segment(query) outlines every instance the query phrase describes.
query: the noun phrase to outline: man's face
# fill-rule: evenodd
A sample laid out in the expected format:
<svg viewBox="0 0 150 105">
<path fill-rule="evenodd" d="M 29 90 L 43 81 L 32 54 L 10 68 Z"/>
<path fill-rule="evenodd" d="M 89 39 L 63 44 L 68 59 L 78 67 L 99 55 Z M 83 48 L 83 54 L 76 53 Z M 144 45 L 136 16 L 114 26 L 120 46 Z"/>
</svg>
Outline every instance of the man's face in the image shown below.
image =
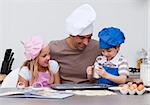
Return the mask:
<svg viewBox="0 0 150 105">
<path fill-rule="evenodd" d="M 75 48 L 81 51 L 84 50 L 90 41 L 92 36 L 92 34 L 87 34 L 89 35 L 81 36 L 80 35 L 74 36 L 73 44 Z"/>
</svg>

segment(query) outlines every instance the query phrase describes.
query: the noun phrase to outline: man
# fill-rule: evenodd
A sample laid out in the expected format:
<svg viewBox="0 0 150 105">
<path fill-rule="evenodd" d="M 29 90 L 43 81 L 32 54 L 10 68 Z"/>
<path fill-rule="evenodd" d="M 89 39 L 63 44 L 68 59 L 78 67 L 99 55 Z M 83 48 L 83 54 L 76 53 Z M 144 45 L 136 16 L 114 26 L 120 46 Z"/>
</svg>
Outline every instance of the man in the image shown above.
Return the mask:
<svg viewBox="0 0 150 105">
<path fill-rule="evenodd" d="M 86 76 L 86 69 L 88 65 L 93 65 L 94 62 L 96 57 L 100 54 L 100 50 L 98 46 L 98 42 L 95 40 L 91 39 L 93 31 L 93 23 L 96 17 L 96 14 L 94 10 L 90 5 L 86 4 L 84 4 L 76 9 L 66 20 L 66 31 L 69 36 L 66 39 L 54 41 L 50 42 L 49 44 L 51 51 L 51 58 L 57 60 L 60 66 L 60 73 L 61 83 L 76 83 L 74 84 L 81 83 L 88 83 L 88 80 Z"/>
</svg>

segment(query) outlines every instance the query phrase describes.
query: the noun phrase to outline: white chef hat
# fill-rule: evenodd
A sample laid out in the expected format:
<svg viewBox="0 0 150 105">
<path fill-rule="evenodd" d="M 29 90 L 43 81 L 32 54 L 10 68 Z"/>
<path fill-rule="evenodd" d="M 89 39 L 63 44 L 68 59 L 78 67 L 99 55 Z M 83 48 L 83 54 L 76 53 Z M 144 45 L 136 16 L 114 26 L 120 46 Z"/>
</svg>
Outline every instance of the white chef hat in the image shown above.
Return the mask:
<svg viewBox="0 0 150 105">
<path fill-rule="evenodd" d="M 93 23 L 96 17 L 96 14 L 94 9 L 88 4 L 85 4 L 81 6 L 74 10 L 71 15 L 67 17 L 66 22 L 66 33 L 70 35 L 80 35 L 82 36 L 87 35 L 93 33 Z"/>
</svg>

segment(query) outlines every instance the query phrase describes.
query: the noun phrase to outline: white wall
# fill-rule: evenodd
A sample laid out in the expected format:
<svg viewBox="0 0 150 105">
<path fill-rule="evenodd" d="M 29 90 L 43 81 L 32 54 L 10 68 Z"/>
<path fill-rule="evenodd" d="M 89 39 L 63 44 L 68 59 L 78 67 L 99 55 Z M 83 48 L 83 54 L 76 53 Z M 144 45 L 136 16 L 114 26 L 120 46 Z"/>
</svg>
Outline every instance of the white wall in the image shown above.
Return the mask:
<svg viewBox="0 0 150 105">
<path fill-rule="evenodd" d="M 150 0 L 148 0 L 148 51 L 149 61 L 150 59 Z"/>
<path fill-rule="evenodd" d="M 0 0 L 0 56 L 3 56 L 2 55 L 3 51 L 1 50 L 3 50 L 2 45 L 2 38 L 3 36 L 2 37 L 3 31 L 2 33 L 3 28 L 1 27 L 3 27 L 2 22 L 3 18 L 2 20 L 2 1 Z M 0 58 L 0 68 L 1 66 L 1 61 L 2 57 L 1 57 Z"/>
<path fill-rule="evenodd" d="M 148 0 L 0 0 L 0 5 L 2 9 L 0 17 L 0 35 L 1 33 L 0 40 L 0 61 L 4 60 L 3 59 L 5 48 L 12 48 L 15 53 L 15 60 L 13 64 L 13 69 L 19 66 L 24 62 L 24 57 L 23 53 L 24 51 L 23 47 L 20 42 L 21 40 L 25 40 L 33 35 L 42 35 L 47 42 L 51 40 L 60 39 L 64 38 L 67 36 L 64 31 L 64 22 L 66 17 L 76 8 L 82 4 L 89 3 L 95 9 L 97 14 L 97 18 L 95 24 L 95 32 L 94 39 L 98 39 L 97 35 L 98 31 L 107 26 L 115 26 L 121 28 L 124 32 L 126 36 L 126 42 L 121 49 L 124 54 L 127 58 L 130 66 L 135 66 L 136 59 L 137 55 L 137 50 L 143 48 L 147 49 L 148 45 Z"/>
</svg>

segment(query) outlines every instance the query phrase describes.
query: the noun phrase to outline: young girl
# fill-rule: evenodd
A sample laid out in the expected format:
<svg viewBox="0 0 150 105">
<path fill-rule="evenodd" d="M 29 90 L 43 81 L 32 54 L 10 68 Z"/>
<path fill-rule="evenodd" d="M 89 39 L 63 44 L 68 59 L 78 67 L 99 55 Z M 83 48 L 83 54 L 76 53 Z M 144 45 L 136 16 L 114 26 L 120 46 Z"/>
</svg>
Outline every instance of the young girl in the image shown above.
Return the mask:
<svg viewBox="0 0 150 105">
<path fill-rule="evenodd" d="M 59 72 L 58 74 L 59 67 L 58 63 L 56 61 L 52 60 L 50 60 L 50 50 L 48 46 L 48 44 L 44 43 L 42 39 L 36 35 L 29 40 L 23 43 L 24 44 L 25 52 L 25 56 L 27 60 L 24 63 L 21 67 L 21 69 L 19 73 L 19 76 L 17 86 L 26 87 L 30 86 L 37 87 L 47 87 L 49 84 L 58 83 L 56 84 L 60 83 Z"/>
<path fill-rule="evenodd" d="M 101 32 L 100 30 L 98 37 L 99 35 L 99 46 L 102 50 L 102 56 L 98 56 L 96 59 L 94 66 L 89 66 L 87 69 L 87 76 L 90 81 L 92 81 L 93 77 L 93 73 L 94 75 L 94 77 L 98 79 L 97 82 L 100 83 L 112 85 L 118 85 L 126 82 L 127 76 L 129 75 L 128 66 L 127 60 L 121 55 L 119 51 L 120 50 L 120 46 L 123 42 L 124 43 L 125 38 L 123 33 L 120 29 L 112 27 L 108 27 L 110 28 L 104 28 Z"/>
</svg>

